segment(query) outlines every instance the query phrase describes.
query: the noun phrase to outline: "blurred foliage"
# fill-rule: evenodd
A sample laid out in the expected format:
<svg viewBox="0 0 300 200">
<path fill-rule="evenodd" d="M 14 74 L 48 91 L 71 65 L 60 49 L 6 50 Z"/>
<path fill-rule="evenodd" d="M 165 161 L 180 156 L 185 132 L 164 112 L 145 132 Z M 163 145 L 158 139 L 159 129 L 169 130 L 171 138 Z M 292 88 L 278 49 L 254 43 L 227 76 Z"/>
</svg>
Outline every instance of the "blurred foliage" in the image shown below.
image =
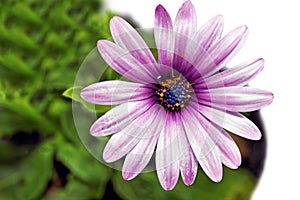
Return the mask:
<svg viewBox="0 0 300 200">
<path fill-rule="evenodd" d="M 72 116 L 71 100 L 62 96 L 63 91 L 72 86 L 79 67 L 85 57 L 95 46 L 98 39 L 110 37 L 108 23 L 113 13 L 108 12 L 100 14 L 99 10 L 102 6 L 99 0 L 73 0 L 55 1 L 25 0 L 20 1 L 9 0 L 11 1 L 1 1 L 0 12 L 0 127 L 0 199 L 100 199 L 103 195 L 106 184 L 109 179 L 111 171 L 90 155 L 82 145 L 77 135 Z"/>
<path fill-rule="evenodd" d="M 112 181 L 114 189 L 121 198 L 126 199 L 201 199 L 225 199 L 244 199 L 249 196 L 254 187 L 255 183 L 253 176 L 243 169 L 233 172 L 227 169 L 222 184 L 212 183 L 202 172 L 193 186 L 189 187 L 184 186 L 180 181 L 174 190 L 170 192 L 164 191 L 159 184 L 155 173 L 143 174 L 129 182 L 123 181 L 119 173 L 108 168 L 92 157 L 79 140 L 72 116 L 72 100 L 81 103 L 85 109 L 102 113 L 106 112 L 111 107 L 102 106 L 96 107 L 83 101 L 79 95 L 80 87 L 73 87 L 75 77 L 80 65 L 86 56 L 96 45 L 97 40 L 110 37 L 108 23 L 113 14 L 110 12 L 98 13 L 102 5 L 99 0 L 55 0 L 51 1 L 29 0 L 11 0 L 1 1 L 0 12 L 0 140 L 0 199 L 8 200 L 13 199 L 101 199 L 106 191 L 108 180 Z M 103 81 L 119 77 L 111 68 L 107 68 L 102 77 Z"/>
</svg>

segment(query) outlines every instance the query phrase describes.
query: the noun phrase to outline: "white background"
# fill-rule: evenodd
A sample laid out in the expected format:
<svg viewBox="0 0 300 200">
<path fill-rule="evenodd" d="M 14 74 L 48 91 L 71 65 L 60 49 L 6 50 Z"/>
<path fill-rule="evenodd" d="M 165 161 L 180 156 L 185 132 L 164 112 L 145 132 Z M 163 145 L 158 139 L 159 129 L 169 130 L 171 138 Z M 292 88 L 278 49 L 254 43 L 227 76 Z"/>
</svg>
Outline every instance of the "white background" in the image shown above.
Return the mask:
<svg viewBox="0 0 300 200">
<path fill-rule="evenodd" d="M 300 15 L 298 2 L 290 0 L 281 1 L 277 0 L 270 1 L 248 0 L 192 0 L 197 12 L 198 20 L 198 28 L 207 20 L 217 14 L 222 14 L 225 18 L 225 33 L 234 28 L 240 25 L 248 25 L 249 29 L 249 36 L 247 41 L 241 52 L 233 59 L 229 66 L 233 66 L 240 62 L 254 58 L 263 57 L 266 61 L 265 68 L 258 77 L 250 83 L 252 87 L 257 87 L 271 91 L 275 94 L 274 102 L 269 106 L 262 110 L 263 117 L 268 139 L 268 144 L 266 164 L 262 177 L 252 199 L 256 200 L 275 199 L 294 199 L 298 198 L 300 189 L 299 179 L 300 179 L 299 155 L 298 155 L 300 144 L 299 137 L 300 133 L 297 125 L 300 124 L 299 113 L 300 112 L 298 94 L 300 91 L 297 87 L 300 80 L 299 72 L 299 67 L 300 52 L 298 48 L 300 44 Z M 174 21 L 177 11 L 185 0 L 109 0 L 107 3 L 107 8 L 132 16 L 143 28 L 152 28 L 154 21 L 154 12 L 155 8 L 158 4 L 162 4 L 168 11 Z"/>
</svg>

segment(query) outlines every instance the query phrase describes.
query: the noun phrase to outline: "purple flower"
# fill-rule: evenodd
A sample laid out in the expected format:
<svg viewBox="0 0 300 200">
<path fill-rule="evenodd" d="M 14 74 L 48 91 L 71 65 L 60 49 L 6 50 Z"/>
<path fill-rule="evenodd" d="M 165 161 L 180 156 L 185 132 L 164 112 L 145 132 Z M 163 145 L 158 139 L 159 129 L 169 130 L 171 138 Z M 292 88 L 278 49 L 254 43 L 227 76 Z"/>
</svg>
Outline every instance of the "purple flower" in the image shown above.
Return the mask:
<svg viewBox="0 0 300 200">
<path fill-rule="evenodd" d="M 262 70 L 264 62 L 261 58 L 221 71 L 235 54 L 245 41 L 248 31 L 246 26 L 238 27 L 221 38 L 223 26 L 222 16 L 215 16 L 197 31 L 195 9 L 190 1 L 186 1 L 178 11 L 174 24 L 165 8 L 160 5 L 156 7 L 155 16 L 154 35 L 158 56 L 158 62 L 140 35 L 125 21 L 121 18 L 113 17 L 110 23 L 110 29 L 115 43 L 105 40 L 98 40 L 98 49 L 104 60 L 116 71 L 133 82 L 118 80 L 106 81 L 93 84 L 81 90 L 81 97 L 89 102 L 104 105 L 118 105 L 99 118 L 92 126 L 90 131 L 93 136 L 103 136 L 112 135 L 104 150 L 103 157 L 106 162 L 113 162 L 126 156 L 122 170 L 123 178 L 127 180 L 133 179 L 147 166 L 155 150 L 155 159 L 157 174 L 162 187 L 166 190 L 172 190 L 177 182 L 180 173 L 185 184 L 190 186 L 194 182 L 199 164 L 210 179 L 216 182 L 222 181 L 222 163 L 228 167 L 234 169 L 238 168 L 241 163 L 241 156 L 237 146 L 227 131 L 231 132 L 248 139 L 259 140 L 261 136 L 259 129 L 249 120 L 238 112 L 248 112 L 260 109 L 272 102 L 274 96 L 271 92 L 244 86 Z"/>
</svg>

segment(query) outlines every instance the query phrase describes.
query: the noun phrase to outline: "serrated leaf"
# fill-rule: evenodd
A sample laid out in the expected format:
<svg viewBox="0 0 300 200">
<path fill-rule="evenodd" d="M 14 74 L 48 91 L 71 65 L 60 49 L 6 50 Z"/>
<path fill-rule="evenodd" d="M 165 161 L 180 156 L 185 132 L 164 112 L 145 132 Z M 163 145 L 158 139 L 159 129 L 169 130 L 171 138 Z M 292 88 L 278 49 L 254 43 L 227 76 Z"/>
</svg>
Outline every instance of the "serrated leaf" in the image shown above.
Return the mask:
<svg viewBox="0 0 300 200">
<path fill-rule="evenodd" d="M 76 27 L 76 23 L 73 20 L 73 19 L 68 16 L 64 11 L 62 7 L 56 7 L 56 9 L 53 9 L 51 13 L 49 14 L 49 18 L 50 22 L 54 24 L 54 25 L 59 27 L 68 26 L 72 28 L 74 28 Z"/>
<path fill-rule="evenodd" d="M 15 73 L 27 76 L 29 76 L 33 75 L 34 72 L 30 66 L 18 57 L 13 56 L 15 55 L 10 54 L 2 55 L 4 54 L 0 55 L 0 64 L 1 64 L 7 67 L 7 68 Z"/>
<path fill-rule="evenodd" d="M 18 17 L 19 17 L 19 19 L 26 21 L 31 23 L 40 25 L 43 22 L 39 16 L 25 4 L 23 3 L 17 3 L 12 9 L 12 13 Z"/>
<path fill-rule="evenodd" d="M 9 34 L 7 30 L 2 23 L 1 25 L 0 23 L 0 39 L 4 41 L 5 40 L 9 38 Z"/>
<path fill-rule="evenodd" d="M 38 49 L 39 45 L 35 42 L 33 38 L 30 37 L 23 32 L 22 32 L 17 28 L 13 28 L 9 30 L 9 39 L 10 41 L 18 46 L 31 50 L 34 50 Z"/>
<path fill-rule="evenodd" d="M 37 129 L 43 129 L 46 133 L 51 131 L 55 128 L 51 122 L 47 119 L 37 110 L 30 104 L 25 100 L 21 99 L 15 99 L 14 101 L 7 99 L 0 99 L 0 109 L 2 107 L 12 113 L 11 118 L 9 118 L 5 121 L 10 121 L 14 124 L 16 124 L 17 120 L 15 120 L 15 118 L 20 119 L 20 123 L 22 124 L 22 117 L 24 121 L 26 123 L 28 123 L 29 121 L 31 127 L 35 127 Z M 2 116 L 5 117 L 9 117 L 10 115 L 8 116 Z"/>
<path fill-rule="evenodd" d="M 58 34 L 54 32 L 51 32 L 47 34 L 47 37 L 45 43 L 47 47 L 54 51 L 55 50 L 65 49 L 67 46 L 67 45 L 63 39 L 64 38 L 61 38 Z"/>
</svg>

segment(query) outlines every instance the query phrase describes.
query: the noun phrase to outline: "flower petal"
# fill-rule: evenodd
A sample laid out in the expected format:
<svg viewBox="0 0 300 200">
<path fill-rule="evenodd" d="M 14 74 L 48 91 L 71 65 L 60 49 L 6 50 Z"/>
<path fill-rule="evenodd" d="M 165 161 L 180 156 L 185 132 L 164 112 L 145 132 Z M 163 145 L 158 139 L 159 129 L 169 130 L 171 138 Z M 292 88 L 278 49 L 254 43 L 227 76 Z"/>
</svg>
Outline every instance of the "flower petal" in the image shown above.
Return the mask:
<svg viewBox="0 0 300 200">
<path fill-rule="evenodd" d="M 217 148 L 216 144 L 212 141 L 204 127 L 206 127 L 199 123 L 201 115 L 192 108 L 186 110 L 182 112 L 182 119 L 187 136 L 190 144 L 194 153 L 194 154 L 202 168 L 209 178 L 214 181 L 217 182 L 221 181 L 222 177 L 222 166 L 219 149 Z"/>
<path fill-rule="evenodd" d="M 187 48 L 189 43 L 193 37 L 196 32 L 197 28 L 197 18 L 195 9 L 192 3 L 189 0 L 185 2 L 179 10 L 176 17 L 174 25 L 175 46 L 174 53 L 174 62 L 173 67 L 180 72 L 186 71 L 185 70 L 185 64 L 181 63 L 185 60 L 182 58 L 188 57 L 191 52 L 191 49 Z"/>
<path fill-rule="evenodd" d="M 185 76 L 190 78 L 192 80 L 203 76 L 202 72 L 202 68 L 197 68 L 202 65 L 198 65 L 199 61 L 203 60 L 205 57 L 209 57 L 210 55 L 208 53 L 209 49 L 214 45 L 216 41 L 218 41 L 221 36 L 223 29 L 223 16 L 219 15 L 217 15 L 208 21 L 205 25 L 201 27 L 199 31 L 195 34 L 193 39 L 189 40 L 188 47 L 185 49 L 189 52 L 186 52 L 185 57 L 186 60 L 193 65 L 193 67 L 189 67 L 187 72 L 186 72 Z M 196 82 L 200 82 L 199 80 Z"/>
<path fill-rule="evenodd" d="M 157 70 L 156 60 L 155 59 L 149 48 L 145 42 L 136 30 L 127 22 L 123 19 L 119 17 L 116 16 L 111 19 L 110 24 L 110 30 L 113 38 L 116 43 L 117 44 L 124 49 L 127 49 L 139 62 L 143 64 L 145 68 L 146 68 L 155 75 L 153 76 L 157 77 L 159 74 Z"/>
<path fill-rule="evenodd" d="M 263 69 L 264 65 L 264 60 L 261 58 L 255 60 L 250 62 L 244 63 L 236 67 L 230 68 L 225 70 L 210 77 L 205 80 L 205 87 L 212 88 L 222 87 L 237 86 L 243 86 L 249 83 L 250 79 L 251 80 Z"/>
<path fill-rule="evenodd" d="M 218 137 L 217 140 L 217 144 L 219 148 L 221 155 L 221 159 L 223 163 L 224 164 L 228 167 L 232 169 L 237 169 L 241 164 L 242 160 L 240 152 L 238 147 L 235 142 L 228 133 L 224 130 L 223 129 L 219 129 L 219 133 L 213 133 Z"/>
<path fill-rule="evenodd" d="M 235 29 L 227 34 L 212 47 L 209 49 L 208 54 L 210 56 L 201 57 L 200 59 L 202 60 L 197 61 L 198 65 L 195 67 L 201 72 L 204 77 L 208 77 L 216 72 L 226 65 L 227 62 L 232 58 L 242 45 L 244 42 L 248 33 L 248 29 L 246 26 L 242 26 Z"/>
<path fill-rule="evenodd" d="M 178 150 L 179 156 L 179 166 L 182 176 L 183 182 L 187 185 L 192 185 L 197 175 L 198 163 L 194 155 L 187 138 L 183 125 L 181 121 L 182 120 L 180 114 L 176 114 L 174 119 L 176 122 L 177 129 L 178 133 L 178 138 L 179 146 L 177 147 L 179 151 Z"/>
<path fill-rule="evenodd" d="M 182 157 L 180 160 L 180 169 L 183 182 L 188 186 L 193 184 L 195 180 L 197 173 L 198 167 L 198 163 L 190 146 L 188 145 L 188 148 L 182 156 Z M 186 137 L 184 141 L 183 139 L 181 142 L 185 142 L 188 144 L 188 141 Z"/>
<path fill-rule="evenodd" d="M 161 109 L 158 114 L 156 118 L 154 120 L 153 125 L 156 129 L 153 133 L 148 132 L 145 134 L 149 134 L 150 138 L 144 137 L 147 139 L 142 139 L 133 149 L 126 157 L 123 165 L 122 172 L 123 178 L 126 180 L 130 180 L 137 176 L 146 166 L 150 160 L 153 154 L 155 146 L 156 146 L 158 137 L 159 137 L 158 133 L 162 130 L 165 123 L 166 113 L 163 108 Z"/>
<path fill-rule="evenodd" d="M 116 134 L 111 137 L 104 150 L 103 155 L 103 159 L 107 162 L 113 162 L 121 158 L 134 148 L 140 140 L 149 137 L 148 133 L 153 133 L 156 128 L 155 124 L 152 124 L 157 116 L 160 106 L 155 103 L 150 109 L 142 114 L 137 118 L 128 126 Z M 145 134 L 148 135 L 147 137 L 145 137 Z"/>
<path fill-rule="evenodd" d="M 198 119 L 208 135 L 212 140 L 218 147 L 221 157 L 222 162 L 227 166 L 233 169 L 235 169 L 239 167 L 241 163 L 241 155 L 239 149 L 234 141 L 228 133 L 220 127 L 215 124 L 209 119 L 206 118 L 200 114 L 197 115 Z"/>
<path fill-rule="evenodd" d="M 145 112 L 153 105 L 153 101 L 149 100 L 144 100 L 146 101 L 131 102 L 125 103 L 115 107 L 110 110 L 102 116 L 92 125 L 90 129 L 90 133 L 94 136 L 104 136 L 116 133 L 120 131 L 130 124 L 138 117 Z"/>
<path fill-rule="evenodd" d="M 210 108 L 205 106 L 201 106 L 200 108 L 199 106 L 199 112 L 203 114 L 207 119 L 209 119 L 218 125 L 235 134 L 245 138 L 255 140 L 259 140 L 261 137 L 261 133 L 260 131 L 254 123 L 247 118 L 241 114 L 228 111 L 223 111 L 216 109 Z"/>
<path fill-rule="evenodd" d="M 147 88 L 142 84 L 135 83 L 123 81 L 113 80 L 109 81 L 100 82 L 90 85 L 82 90 L 80 94 L 83 99 L 91 103 L 103 105 L 112 105 L 135 101 L 146 99 L 153 95 L 152 89 Z"/>
<path fill-rule="evenodd" d="M 171 19 L 168 13 L 162 5 L 158 5 L 156 8 L 155 13 L 155 17 L 154 34 L 156 45 L 158 52 L 158 63 L 164 66 L 172 66 L 173 61 L 174 43 L 173 28 L 173 24 Z"/>
<path fill-rule="evenodd" d="M 175 19 L 174 27 L 174 31 L 181 34 L 182 35 L 193 36 L 195 33 L 197 29 L 197 18 L 195 9 L 191 1 L 188 0 L 184 2 L 182 6 L 179 10 Z M 180 38 L 177 39 L 180 40 Z"/>
<path fill-rule="evenodd" d="M 179 160 L 182 155 L 180 155 L 179 146 L 179 134 L 181 133 L 181 129 L 179 129 L 179 125 L 180 121 L 176 121 L 175 115 L 169 113 L 166 119 L 166 123 L 160 134 L 158 141 L 156 153 L 156 166 L 158 178 L 160 183 L 165 190 L 170 190 L 174 188 L 177 182 L 179 175 Z"/>
<path fill-rule="evenodd" d="M 202 48 L 206 50 L 207 51 L 215 42 L 219 40 L 223 31 L 223 24 L 224 26 L 223 20 L 223 16 L 221 15 L 217 15 L 209 20 L 207 23 L 202 26 L 196 34 L 193 40 Z"/>
<path fill-rule="evenodd" d="M 199 160 L 198 160 L 201 167 L 205 173 L 211 180 L 215 182 L 219 182 L 222 180 L 223 172 L 222 164 L 221 159 L 219 153 L 220 155 L 219 149 L 216 147 L 210 150 L 205 156 Z"/>
<path fill-rule="evenodd" d="M 123 165 L 122 172 L 123 179 L 128 180 L 130 180 L 136 177 L 146 166 L 150 160 L 152 156 L 157 142 L 158 136 L 159 135 L 157 135 L 147 140 L 141 140 L 134 148 L 126 157 Z"/>
<path fill-rule="evenodd" d="M 249 112 L 260 109 L 270 104 L 273 100 L 273 94 L 267 91 L 259 89 L 248 87 L 227 87 L 223 88 L 217 88 L 206 90 L 204 90 L 200 93 L 196 93 L 199 103 L 205 105 L 223 110 L 235 112 Z"/>
<path fill-rule="evenodd" d="M 97 44 L 98 48 L 99 51 L 103 58 L 109 66 L 111 66 L 114 70 L 122 75 L 127 78 L 135 82 L 144 83 L 155 83 L 155 77 L 154 79 L 152 73 L 147 70 L 147 68 L 135 58 L 131 55 L 129 51 L 124 49 L 113 43 L 109 41 L 105 40 L 99 40 Z"/>
</svg>

